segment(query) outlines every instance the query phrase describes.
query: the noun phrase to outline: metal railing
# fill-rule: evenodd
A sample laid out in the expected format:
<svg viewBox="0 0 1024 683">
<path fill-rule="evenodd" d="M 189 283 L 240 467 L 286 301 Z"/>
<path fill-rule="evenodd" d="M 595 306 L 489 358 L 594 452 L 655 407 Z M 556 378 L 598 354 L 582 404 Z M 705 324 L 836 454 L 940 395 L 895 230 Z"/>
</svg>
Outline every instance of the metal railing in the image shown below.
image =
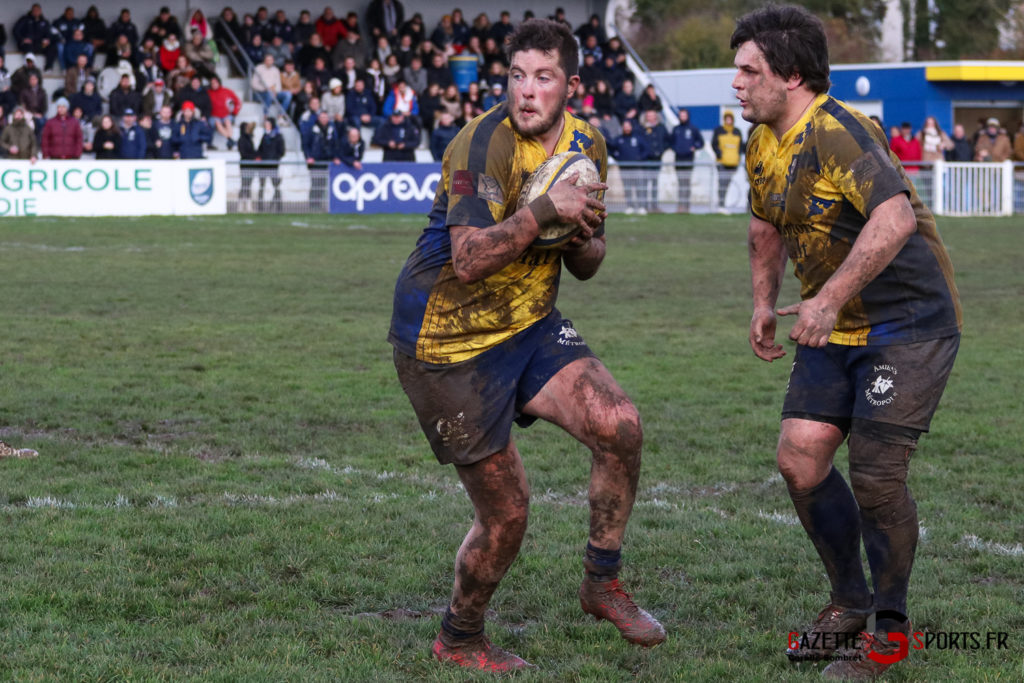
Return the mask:
<svg viewBox="0 0 1024 683">
<path fill-rule="evenodd" d="M 737 169 L 722 169 L 712 162 L 674 163 L 670 161 L 618 163 L 612 161 L 609 165 L 605 203 L 611 213 L 723 213 L 742 214 L 748 211 L 748 188 L 743 165 Z M 963 164 L 912 162 L 910 177 L 923 201 L 938 215 L 959 216 L 1001 216 L 1024 213 L 1024 163 L 981 164 L 968 162 Z M 227 162 L 228 213 L 326 213 L 329 208 L 329 165 L 325 163 L 307 164 L 299 161 L 283 160 L 279 162 Z"/>
<path fill-rule="evenodd" d="M 234 46 L 238 48 L 237 55 L 240 59 L 236 59 L 233 54 L 231 59 L 245 79 L 245 93 L 247 99 L 253 99 L 253 91 L 251 79 L 254 74 L 265 89 L 269 91 L 269 86 L 255 70 L 255 66 L 239 39 L 229 27 L 224 26 L 224 33 L 230 36 Z M 274 112 L 275 117 L 288 117 L 288 113 L 275 97 L 271 97 L 269 110 Z M 227 49 L 221 49 L 222 54 L 226 52 L 230 54 L 236 52 L 227 45 Z M 219 15 L 216 19 L 217 24 L 222 23 Z M 261 98 L 260 102 L 266 107 Z"/>
</svg>

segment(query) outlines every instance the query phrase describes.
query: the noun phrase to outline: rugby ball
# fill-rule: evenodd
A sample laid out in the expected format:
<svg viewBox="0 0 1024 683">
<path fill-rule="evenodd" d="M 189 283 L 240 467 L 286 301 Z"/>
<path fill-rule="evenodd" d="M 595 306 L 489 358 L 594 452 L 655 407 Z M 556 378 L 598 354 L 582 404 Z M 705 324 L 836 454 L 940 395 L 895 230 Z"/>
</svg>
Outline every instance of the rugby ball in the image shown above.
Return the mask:
<svg viewBox="0 0 1024 683">
<path fill-rule="evenodd" d="M 537 198 L 548 192 L 554 184 L 578 172 L 580 173 L 574 185 L 579 186 L 601 182 L 600 175 L 595 163 L 585 154 L 570 151 L 554 155 L 542 163 L 527 179 L 520 194 L 517 209 L 524 207 Z M 538 248 L 547 249 L 558 247 L 569 240 L 583 228 L 576 223 L 551 223 L 540 227 L 540 233 L 531 246 Z M 601 196 L 601 191 L 594 191 L 590 196 L 597 198 Z"/>
</svg>

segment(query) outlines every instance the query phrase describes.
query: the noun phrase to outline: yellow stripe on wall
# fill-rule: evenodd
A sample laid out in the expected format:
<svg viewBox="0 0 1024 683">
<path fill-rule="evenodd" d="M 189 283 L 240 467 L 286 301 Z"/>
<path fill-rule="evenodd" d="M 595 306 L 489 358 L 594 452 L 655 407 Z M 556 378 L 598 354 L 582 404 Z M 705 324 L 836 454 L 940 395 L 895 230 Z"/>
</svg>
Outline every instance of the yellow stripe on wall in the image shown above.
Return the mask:
<svg viewBox="0 0 1024 683">
<path fill-rule="evenodd" d="M 960 65 L 926 66 L 926 80 L 931 81 L 1024 81 L 1024 66 L 1000 64 L 985 65 L 981 64 L 958 64 Z"/>
</svg>

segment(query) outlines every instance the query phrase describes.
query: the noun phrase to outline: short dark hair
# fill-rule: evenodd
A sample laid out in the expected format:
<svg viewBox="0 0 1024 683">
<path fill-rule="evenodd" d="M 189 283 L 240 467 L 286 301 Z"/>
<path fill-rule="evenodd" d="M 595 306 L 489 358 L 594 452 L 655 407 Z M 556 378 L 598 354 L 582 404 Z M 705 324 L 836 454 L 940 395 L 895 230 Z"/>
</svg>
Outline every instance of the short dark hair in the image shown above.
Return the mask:
<svg viewBox="0 0 1024 683">
<path fill-rule="evenodd" d="M 533 49 L 539 50 L 546 53 L 553 52 L 558 54 L 560 65 L 567 78 L 578 74 L 578 46 L 572 33 L 565 24 L 545 19 L 529 19 L 520 24 L 510 35 L 506 50 L 509 63 L 516 53 Z"/>
<path fill-rule="evenodd" d="M 824 93 L 830 89 L 828 47 L 824 27 L 820 20 L 804 8 L 790 5 L 769 5 L 753 11 L 739 18 L 729 46 L 734 50 L 747 41 L 753 41 L 762 52 L 772 72 L 785 80 L 797 74 L 814 93 Z"/>
</svg>

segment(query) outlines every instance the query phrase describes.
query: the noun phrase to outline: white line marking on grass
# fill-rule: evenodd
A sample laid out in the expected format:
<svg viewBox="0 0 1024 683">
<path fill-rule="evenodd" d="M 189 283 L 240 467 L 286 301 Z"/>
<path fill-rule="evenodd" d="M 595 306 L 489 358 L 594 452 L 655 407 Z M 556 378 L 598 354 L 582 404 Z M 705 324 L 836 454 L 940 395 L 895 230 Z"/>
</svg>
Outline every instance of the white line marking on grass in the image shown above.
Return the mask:
<svg viewBox="0 0 1024 683">
<path fill-rule="evenodd" d="M 792 526 L 800 525 L 800 520 L 796 515 L 790 514 L 786 514 L 773 511 L 767 513 L 760 509 L 757 514 L 759 518 L 785 525 Z"/>
<path fill-rule="evenodd" d="M 964 535 L 956 545 L 959 546 L 965 546 L 971 549 L 977 550 L 1003 556 L 1020 557 L 1024 556 L 1024 545 L 1018 543 L 1013 546 L 990 541 L 984 541 L 973 535 Z"/>
<path fill-rule="evenodd" d="M 40 508 L 59 509 L 74 509 L 78 506 L 72 502 L 48 496 L 42 497 L 30 497 L 25 503 L 25 508 L 42 509 Z"/>
</svg>

